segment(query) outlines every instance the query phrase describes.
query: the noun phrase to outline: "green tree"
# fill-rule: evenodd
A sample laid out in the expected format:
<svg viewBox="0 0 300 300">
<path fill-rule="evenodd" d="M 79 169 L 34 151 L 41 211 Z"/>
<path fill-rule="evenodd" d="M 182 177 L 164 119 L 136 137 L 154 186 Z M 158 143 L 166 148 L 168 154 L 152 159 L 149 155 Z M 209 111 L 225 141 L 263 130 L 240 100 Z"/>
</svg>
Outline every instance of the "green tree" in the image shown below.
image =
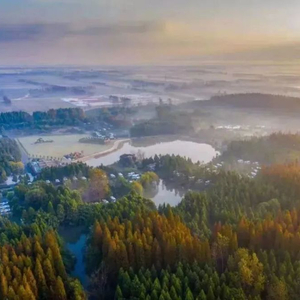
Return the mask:
<svg viewBox="0 0 300 300">
<path fill-rule="evenodd" d="M 119 285 L 118 285 L 116 289 L 115 298 L 115 300 L 123 300 L 123 296 L 122 291 Z"/>
<path fill-rule="evenodd" d="M 132 190 L 133 190 L 140 195 L 143 195 L 144 190 L 142 184 L 137 181 L 133 181 L 131 184 L 131 186 Z"/>
<path fill-rule="evenodd" d="M 65 212 L 64 208 L 62 204 L 58 204 L 57 206 L 57 210 L 56 214 L 59 222 L 62 223 L 64 221 L 65 217 Z"/>
<path fill-rule="evenodd" d="M 207 300 L 206 296 L 203 290 L 202 289 L 198 297 L 197 296 L 197 300 Z"/>
</svg>

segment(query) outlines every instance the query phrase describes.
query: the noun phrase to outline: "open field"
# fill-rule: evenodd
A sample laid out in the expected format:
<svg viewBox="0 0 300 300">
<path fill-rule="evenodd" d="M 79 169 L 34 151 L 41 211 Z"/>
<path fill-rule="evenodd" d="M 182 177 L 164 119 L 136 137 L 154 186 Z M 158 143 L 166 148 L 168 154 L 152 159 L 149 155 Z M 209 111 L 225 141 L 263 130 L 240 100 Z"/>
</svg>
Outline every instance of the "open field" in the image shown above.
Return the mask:
<svg viewBox="0 0 300 300">
<path fill-rule="evenodd" d="M 18 138 L 18 140 L 30 156 L 43 156 L 48 157 L 62 158 L 63 156 L 72 152 L 79 152 L 83 151 L 83 156 L 90 156 L 97 153 L 110 149 L 114 143 L 106 144 L 108 145 L 87 144 L 78 142 L 80 138 L 86 137 L 89 135 L 81 134 L 75 135 L 62 135 L 32 136 Z M 53 140 L 53 143 L 46 143 L 34 144 L 38 138 L 42 138 L 45 140 Z"/>
</svg>

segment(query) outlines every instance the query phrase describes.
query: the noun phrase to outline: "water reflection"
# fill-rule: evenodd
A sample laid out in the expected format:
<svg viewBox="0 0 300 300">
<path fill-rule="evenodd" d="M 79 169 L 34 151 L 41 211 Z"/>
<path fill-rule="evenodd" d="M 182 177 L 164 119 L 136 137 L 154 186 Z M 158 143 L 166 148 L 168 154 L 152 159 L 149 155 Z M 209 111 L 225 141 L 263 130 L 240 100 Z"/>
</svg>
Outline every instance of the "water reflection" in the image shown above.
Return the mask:
<svg viewBox="0 0 300 300">
<path fill-rule="evenodd" d="M 114 152 L 108 154 L 102 157 L 96 158 L 91 159 L 86 162 L 89 165 L 94 167 L 102 164 L 105 165 L 109 165 L 113 164 L 118 161 L 120 156 L 126 153 L 137 153 L 139 150 L 143 152 L 146 158 L 152 157 L 155 155 L 165 155 L 170 154 L 179 155 L 183 157 L 190 158 L 194 162 L 200 161 L 205 163 L 209 162 L 217 155 L 217 151 L 210 145 L 206 144 L 187 141 L 178 140 L 172 141 L 163 141 L 151 138 L 152 139 L 147 138 L 145 139 L 141 139 L 125 143 L 122 148 Z"/>
<path fill-rule="evenodd" d="M 86 273 L 85 269 L 84 254 L 84 249 L 86 244 L 87 236 L 86 234 L 82 234 L 79 238 L 75 243 L 67 243 L 67 247 L 72 253 L 76 258 L 76 263 L 74 269 L 71 274 L 73 276 L 78 278 L 83 286 L 84 288 L 85 286 L 86 288 L 88 279 Z"/>
<path fill-rule="evenodd" d="M 155 189 L 151 189 L 151 191 L 146 191 L 144 195 L 146 198 L 150 198 L 155 203 L 157 207 L 162 204 L 169 204 L 172 206 L 176 206 L 181 200 L 184 195 L 184 192 L 176 189 L 170 186 L 171 185 L 166 185 L 161 179 L 158 185 Z"/>
<path fill-rule="evenodd" d="M 71 274 L 73 276 L 78 278 L 83 286 L 86 287 L 88 283 L 88 277 L 85 270 L 84 252 L 85 250 L 87 235 L 84 230 L 84 227 L 80 226 L 75 227 L 59 227 L 59 233 L 66 243 L 66 248 L 75 256 L 76 260 L 75 264 L 74 269 Z"/>
</svg>

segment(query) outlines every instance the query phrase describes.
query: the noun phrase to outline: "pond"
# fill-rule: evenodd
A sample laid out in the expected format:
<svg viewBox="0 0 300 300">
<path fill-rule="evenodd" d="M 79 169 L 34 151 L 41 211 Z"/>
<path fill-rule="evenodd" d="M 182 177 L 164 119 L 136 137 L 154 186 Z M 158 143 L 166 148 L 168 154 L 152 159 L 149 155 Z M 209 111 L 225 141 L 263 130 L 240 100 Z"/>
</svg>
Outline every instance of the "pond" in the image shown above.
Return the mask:
<svg viewBox="0 0 300 300">
<path fill-rule="evenodd" d="M 201 161 L 199 162 L 207 163 L 211 161 L 218 153 L 211 145 L 206 144 L 180 140 L 160 142 L 156 140 L 152 140 L 152 144 L 149 145 L 149 141 L 146 145 L 143 145 L 143 141 L 147 142 L 147 139 L 141 139 L 133 141 L 125 143 L 122 148 L 115 151 L 104 156 L 98 158 L 94 158 L 86 161 L 87 164 L 94 167 L 101 165 L 110 165 L 116 163 L 121 155 L 131 153 L 136 153 L 140 151 L 144 154 L 145 158 L 153 157 L 155 155 L 162 155 L 171 154 L 178 155 L 189 158 L 194 162 Z"/>
<path fill-rule="evenodd" d="M 67 243 L 67 247 L 72 253 L 76 258 L 76 263 L 74 269 L 71 274 L 72 276 L 77 277 L 80 281 L 83 287 L 86 287 L 88 279 L 85 270 L 84 253 L 84 249 L 86 244 L 87 236 L 86 234 L 82 234 L 79 238 L 75 243 Z"/>
<path fill-rule="evenodd" d="M 173 188 L 171 188 L 165 185 L 161 179 L 155 193 L 153 190 L 150 194 L 150 192 L 146 192 L 144 196 L 150 199 L 154 202 L 157 207 L 165 203 L 165 204 L 169 204 L 172 206 L 176 206 L 182 199 L 185 193 L 181 192 L 180 192 Z"/>
<path fill-rule="evenodd" d="M 72 271 L 71 275 L 79 279 L 83 287 L 87 287 L 88 282 L 88 278 L 86 274 L 85 268 L 84 253 L 85 248 L 87 239 L 87 234 L 83 232 L 82 227 L 66 227 L 61 229 L 60 227 L 59 232 L 66 244 L 66 248 L 75 256 L 76 260 L 75 266 L 73 271 Z"/>
</svg>

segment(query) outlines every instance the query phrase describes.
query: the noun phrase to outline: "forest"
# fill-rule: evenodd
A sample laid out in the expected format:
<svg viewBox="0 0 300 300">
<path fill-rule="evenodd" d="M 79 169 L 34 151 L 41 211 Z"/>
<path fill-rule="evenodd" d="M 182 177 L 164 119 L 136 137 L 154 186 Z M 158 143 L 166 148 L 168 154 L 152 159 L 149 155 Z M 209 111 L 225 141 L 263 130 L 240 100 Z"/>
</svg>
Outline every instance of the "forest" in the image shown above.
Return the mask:
<svg viewBox="0 0 300 300">
<path fill-rule="evenodd" d="M 19 226 L 4 219 L 0 219 L 1 226 L 0 243 L 0 255 L 1 259 L 0 270 L 0 299 L 16 300 L 54 299 L 65 300 L 85 300 L 86 296 L 79 281 L 68 276 L 64 265 L 63 258 L 61 254 L 61 245 L 56 233 L 50 229 L 44 230 L 34 223 L 29 226 Z"/>
<path fill-rule="evenodd" d="M 130 167 L 141 174 L 140 179 L 131 183 L 123 177 L 117 176 L 120 166 L 116 165 L 105 167 L 92 168 L 82 163 L 59 167 L 45 168 L 36 180 L 31 184 L 23 180 L 11 191 L 5 193 L 14 217 L 20 220 L 19 225 L 0 217 L 0 291 L 2 299 L 62 299 L 171 300 L 297 300 L 300 295 L 300 198 L 300 165 L 298 161 L 289 159 L 291 151 L 297 151 L 297 135 L 279 133 L 268 137 L 249 140 L 257 146 L 250 147 L 248 151 L 266 143 L 278 146 L 281 159 L 263 164 L 256 177 L 252 177 L 222 168 L 215 169 L 212 162 L 206 165 L 178 156 L 168 155 L 139 159 Z M 59 233 L 62 227 L 72 230 L 82 226 L 87 237 L 84 248 L 84 259 L 88 283 L 84 290 L 79 280 L 71 276 L 75 261 Z M 160 180 L 182 188 L 186 194 L 175 207 L 165 204 L 156 207 L 154 203 L 143 196 L 145 190 L 157 184 Z M 248 141 L 232 142 L 227 151 L 243 148 Z M 57 179 L 62 180 L 60 185 L 45 182 Z M 111 194 L 117 197 L 116 201 L 101 201 L 101 199 L 110 199 Z M 253 149 L 253 157 L 247 156 L 242 159 L 259 159 Z"/>
<path fill-rule="evenodd" d="M 284 174 L 300 167 L 293 165 L 282 165 L 263 169 L 260 180 L 241 177 L 237 174 L 228 173 L 221 175 L 224 179 L 204 192 L 189 192 L 177 207 L 162 206 L 158 210 L 143 206 L 133 210 L 131 215 L 119 205 L 125 200 L 119 200 L 118 212 L 107 216 L 103 215 L 95 221 L 87 254 L 89 271 L 92 275 L 91 280 L 92 295 L 99 295 L 94 299 L 178 299 L 298 299 L 300 286 L 297 277 L 300 271 L 299 246 L 299 204 L 295 192 L 298 188 L 298 182 L 293 175 L 285 175 L 281 187 L 276 184 L 283 178 L 277 174 L 281 167 Z M 102 298 L 100 294 L 107 295 Z"/>
</svg>

